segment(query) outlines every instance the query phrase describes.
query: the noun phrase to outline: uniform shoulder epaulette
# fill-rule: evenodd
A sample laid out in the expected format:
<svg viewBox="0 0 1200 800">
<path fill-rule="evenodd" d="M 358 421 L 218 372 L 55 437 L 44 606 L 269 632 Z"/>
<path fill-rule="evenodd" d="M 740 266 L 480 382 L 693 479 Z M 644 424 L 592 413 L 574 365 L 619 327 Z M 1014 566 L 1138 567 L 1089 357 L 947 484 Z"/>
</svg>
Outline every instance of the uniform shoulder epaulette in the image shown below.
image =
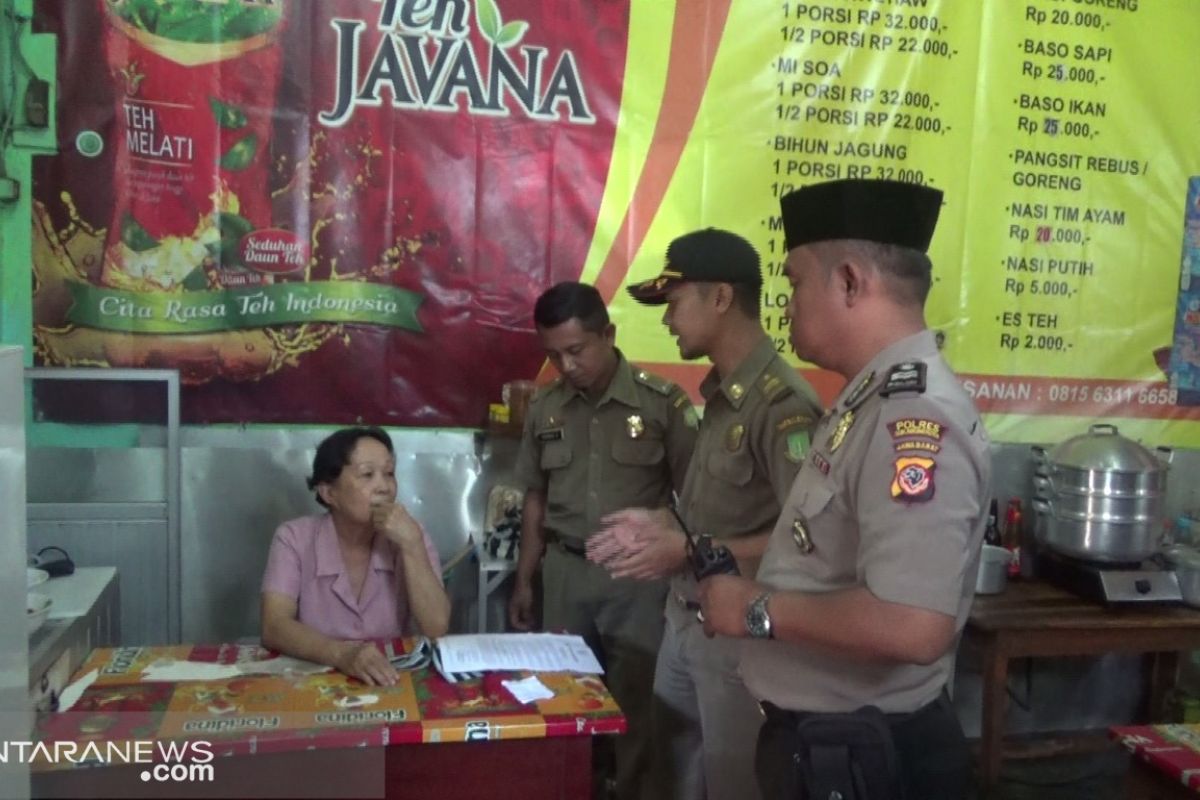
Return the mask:
<svg viewBox="0 0 1200 800">
<path fill-rule="evenodd" d="M 543 401 L 563 384 L 563 378 L 559 376 L 549 383 L 538 387 L 534 393 L 530 401 L 532 403 L 537 403 Z"/>
<path fill-rule="evenodd" d="M 894 365 L 885 376 L 883 384 L 879 390 L 879 394 L 884 397 L 899 393 L 924 393 L 926 386 L 926 377 L 927 365 L 922 361 L 906 361 Z"/>
<path fill-rule="evenodd" d="M 795 392 L 795 388 L 791 383 L 769 369 L 763 373 L 758 382 L 759 389 L 768 405 L 786 397 Z"/>
<path fill-rule="evenodd" d="M 649 388 L 659 394 L 665 396 L 669 396 L 675 388 L 675 384 L 665 379 L 641 369 L 634 368 L 633 375 L 635 381 Z"/>
</svg>

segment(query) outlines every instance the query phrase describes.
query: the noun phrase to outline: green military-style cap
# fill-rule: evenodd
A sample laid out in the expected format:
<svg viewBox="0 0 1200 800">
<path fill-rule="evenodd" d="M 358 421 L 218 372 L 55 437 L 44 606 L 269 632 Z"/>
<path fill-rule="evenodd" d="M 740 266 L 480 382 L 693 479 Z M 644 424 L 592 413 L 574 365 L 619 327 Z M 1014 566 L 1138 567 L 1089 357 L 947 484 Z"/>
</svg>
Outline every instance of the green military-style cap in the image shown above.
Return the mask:
<svg viewBox="0 0 1200 800">
<path fill-rule="evenodd" d="M 714 228 L 707 228 L 689 233 L 674 239 L 667 248 L 665 268 L 657 277 L 629 286 L 628 290 L 632 297 L 642 304 L 659 305 L 666 303 L 666 296 L 670 289 L 683 282 L 717 282 L 752 285 L 758 288 L 762 283 L 759 254 L 745 238 L 731 232 Z"/>
</svg>

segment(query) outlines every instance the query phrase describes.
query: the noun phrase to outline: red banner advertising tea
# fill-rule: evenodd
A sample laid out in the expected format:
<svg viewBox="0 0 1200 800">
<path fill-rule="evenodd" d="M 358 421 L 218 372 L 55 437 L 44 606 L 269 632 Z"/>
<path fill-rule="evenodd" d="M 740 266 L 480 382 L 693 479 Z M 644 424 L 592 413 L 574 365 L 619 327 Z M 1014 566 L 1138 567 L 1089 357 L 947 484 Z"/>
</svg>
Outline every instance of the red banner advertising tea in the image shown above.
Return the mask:
<svg viewBox="0 0 1200 800">
<path fill-rule="evenodd" d="M 506 381 L 535 375 L 541 362 L 530 313 L 537 295 L 557 280 L 579 278 L 591 241 L 612 153 L 630 13 L 626 2 L 562 4 L 544 0 L 337 0 L 313 4 L 288 0 L 39 0 L 34 27 L 59 36 L 59 155 L 37 159 L 34 192 L 34 339 L 38 364 L 180 368 L 185 380 L 184 421 L 375 423 L 395 425 L 479 425 Z"/>
</svg>

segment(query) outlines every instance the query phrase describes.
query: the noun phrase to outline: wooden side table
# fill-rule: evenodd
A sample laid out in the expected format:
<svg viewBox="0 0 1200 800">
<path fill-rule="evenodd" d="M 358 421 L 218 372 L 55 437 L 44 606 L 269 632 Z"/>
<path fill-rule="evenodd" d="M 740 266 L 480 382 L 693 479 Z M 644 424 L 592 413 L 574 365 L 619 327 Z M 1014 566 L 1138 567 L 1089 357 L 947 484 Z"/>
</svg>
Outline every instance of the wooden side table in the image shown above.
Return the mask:
<svg viewBox="0 0 1200 800">
<path fill-rule="evenodd" d="M 983 791 L 991 790 L 998 778 L 1002 758 L 1008 666 L 1010 659 L 1038 657 L 1094 656 L 1113 652 L 1150 654 L 1147 720 L 1160 711 L 1165 693 L 1174 683 L 1180 651 L 1200 648 L 1200 612 L 1184 606 L 1105 607 L 1038 580 L 1011 581 L 1003 594 L 976 597 L 966 627 L 965 634 L 979 644 L 982 652 L 983 678 L 982 725 L 980 751 L 980 781 Z"/>
</svg>

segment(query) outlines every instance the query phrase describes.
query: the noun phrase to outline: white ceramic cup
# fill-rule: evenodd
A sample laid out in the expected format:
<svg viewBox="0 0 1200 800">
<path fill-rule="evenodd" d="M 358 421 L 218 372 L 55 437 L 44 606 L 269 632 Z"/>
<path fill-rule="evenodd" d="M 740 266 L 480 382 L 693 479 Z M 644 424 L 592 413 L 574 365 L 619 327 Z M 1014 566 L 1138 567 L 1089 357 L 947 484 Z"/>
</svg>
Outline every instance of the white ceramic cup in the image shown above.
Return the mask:
<svg viewBox="0 0 1200 800">
<path fill-rule="evenodd" d="M 1002 592 L 1006 589 L 1008 567 L 1013 554 L 1006 548 L 990 545 L 983 545 L 976 582 L 976 594 L 997 594 Z"/>
</svg>

